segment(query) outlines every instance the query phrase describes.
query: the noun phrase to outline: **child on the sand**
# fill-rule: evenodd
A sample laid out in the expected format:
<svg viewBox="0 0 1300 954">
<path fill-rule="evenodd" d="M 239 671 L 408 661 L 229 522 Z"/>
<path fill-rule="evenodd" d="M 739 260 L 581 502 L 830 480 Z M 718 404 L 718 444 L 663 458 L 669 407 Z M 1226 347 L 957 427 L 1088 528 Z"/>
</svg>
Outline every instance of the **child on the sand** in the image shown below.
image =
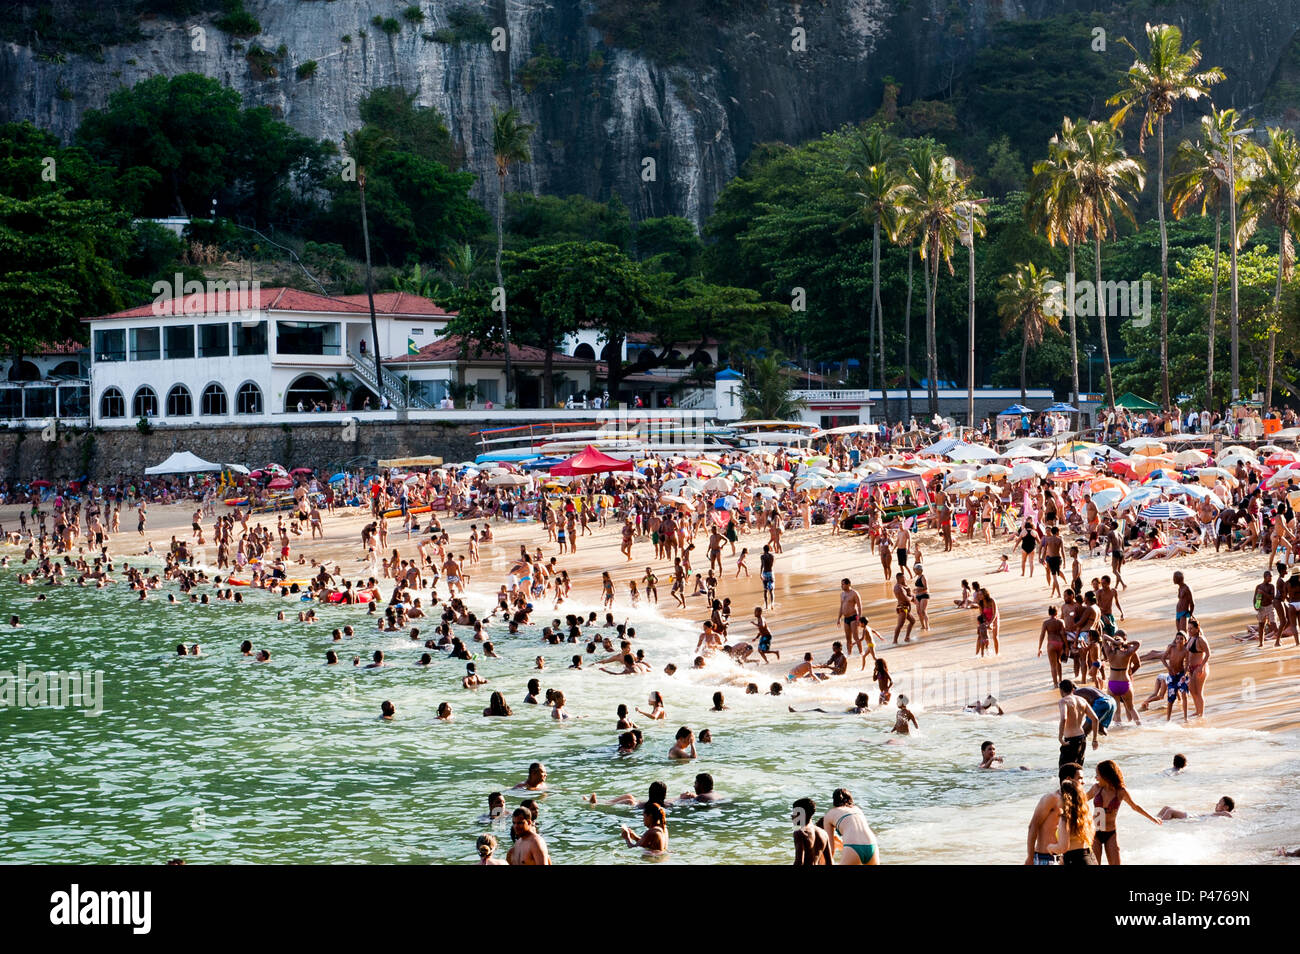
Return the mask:
<svg viewBox="0 0 1300 954">
<path fill-rule="evenodd" d="M 964 579 L 961 581 L 962 591 L 962 595 L 960 599 L 954 601 L 954 605 L 959 608 L 971 608 L 975 605 L 971 598 L 971 588 L 969 582 Z"/>
<path fill-rule="evenodd" d="M 1007 554 L 1002 554 L 1000 563 L 998 567 L 994 572 L 1002 573 L 1003 572 L 1010 572 L 1009 562 L 1009 558 Z"/>
</svg>

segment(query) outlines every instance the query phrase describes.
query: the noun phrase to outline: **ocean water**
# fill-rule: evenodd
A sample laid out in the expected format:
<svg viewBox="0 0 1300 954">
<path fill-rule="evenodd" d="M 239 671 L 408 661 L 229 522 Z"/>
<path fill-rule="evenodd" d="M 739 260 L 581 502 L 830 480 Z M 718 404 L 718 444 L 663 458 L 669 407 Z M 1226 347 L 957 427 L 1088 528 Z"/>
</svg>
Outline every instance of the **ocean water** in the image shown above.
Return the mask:
<svg viewBox="0 0 1300 954">
<path fill-rule="evenodd" d="M 246 605 L 167 606 L 165 590 L 141 605 L 123 585 L 103 590 L 16 584 L 14 568 L 0 571 L 0 615 L 21 614 L 24 627 L 0 631 L 0 671 L 103 671 L 103 712 L 94 716 L 77 707 L 1 707 L 0 859 L 9 863 L 157 863 L 176 856 L 193 863 L 465 863 L 475 860 L 475 836 L 491 829 L 508 848 L 508 824 L 484 820 L 488 792 L 503 791 L 510 809 L 530 793 L 510 791 L 536 759 L 547 765 L 551 789 L 541 802 L 540 828 L 556 863 L 789 863 L 790 803 L 810 795 L 824 811 L 834 787 L 848 787 L 872 822 L 885 863 L 1022 863 L 1027 822 L 1039 796 L 1055 787 L 1056 725 L 949 711 L 918 711 L 922 731 L 891 745 L 892 706 L 860 717 L 842 714 L 856 691 L 846 686 L 797 686 L 781 696 L 745 696 L 742 683 L 780 680 L 793 660 L 740 670 L 718 661 L 701 673 L 688 670 L 697 629 L 644 608 L 630 619 L 655 670 L 649 675 L 621 676 L 565 668 L 582 645 L 544 646 L 535 632 L 510 638 L 499 624 L 492 633 L 502 660 L 477 660 L 491 684 L 474 692 L 459 687 L 465 664 L 436 652 L 432 668 L 414 668 L 423 647 L 401 634 L 377 634 L 361 607 L 323 607 L 317 625 L 274 621 L 277 609 L 296 617 L 298 599 L 246 592 Z M 1163 804 L 1206 812 L 1223 793 L 1236 798 L 1239 817 L 1152 824 L 1124 807 L 1118 823 L 1126 862 L 1166 864 L 1268 862 L 1276 845 L 1300 843 L 1300 748 L 1294 738 L 1249 731 L 1184 728 L 1152 721 L 1147 727 L 1114 729 L 1085 771 L 1103 757 L 1119 761 L 1135 799 L 1154 814 Z M 665 780 L 673 797 L 689 789 L 697 771 L 712 772 L 723 801 L 709 806 L 675 805 L 669 810 L 670 851 L 654 858 L 622 844 L 620 824 L 642 827 L 635 809 L 584 804 L 582 794 L 644 796 L 651 781 Z M 633 755 L 616 756 L 616 704 L 646 707 L 652 689 L 666 697 L 668 719 L 656 723 L 635 715 L 646 744 Z M 526 680 L 565 691 L 573 721 L 556 724 L 545 707 L 523 705 Z M 680 725 L 714 734 L 695 763 L 670 763 L 667 752 Z M 983 739 L 995 741 L 1009 769 L 992 773 L 975 768 Z M 516 715 L 505 719 L 480 716 L 492 689 L 502 690 Z M 352 667 L 352 655 L 366 660 L 382 648 L 392 665 L 374 671 Z M 273 653 L 268 665 L 239 657 L 244 638 Z M 1175 750 L 1187 754 L 1192 769 L 1176 777 L 1166 773 Z M 201 643 L 200 659 L 174 656 L 179 641 Z M 333 645 L 329 633 L 350 622 L 359 636 Z M 440 724 L 434 713 L 442 700 L 454 705 L 455 721 Z M 730 709 L 711 713 L 711 694 L 721 687 Z M 398 705 L 393 723 L 376 718 L 385 699 Z M 486 585 L 469 606 L 487 610 L 493 588 Z M 790 705 L 826 707 L 831 714 L 787 712 Z M 322 665 L 330 647 L 343 659 L 337 667 Z M 674 678 L 661 673 L 669 660 L 682 667 Z M 597 608 L 566 603 L 559 614 Z M 534 673 L 538 653 L 549 668 Z"/>
</svg>

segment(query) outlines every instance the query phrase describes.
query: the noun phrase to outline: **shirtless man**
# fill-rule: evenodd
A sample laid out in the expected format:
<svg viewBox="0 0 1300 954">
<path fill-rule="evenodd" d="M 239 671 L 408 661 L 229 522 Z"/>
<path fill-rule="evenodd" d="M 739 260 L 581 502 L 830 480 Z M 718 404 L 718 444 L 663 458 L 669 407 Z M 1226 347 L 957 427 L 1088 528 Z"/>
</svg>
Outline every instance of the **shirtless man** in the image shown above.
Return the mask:
<svg viewBox="0 0 1300 954">
<path fill-rule="evenodd" d="M 849 578 L 842 578 L 841 583 L 841 591 L 838 621 L 843 623 L 845 640 L 851 654 L 856 640 L 860 654 L 864 653 L 862 640 L 859 634 L 859 624 L 862 612 L 862 605 L 860 595 L 853 589 Z"/>
<path fill-rule="evenodd" d="M 910 634 L 916 623 L 911 611 L 912 597 L 909 588 L 905 582 L 903 572 L 897 572 L 895 576 L 895 582 L 893 592 L 896 599 L 896 608 L 897 620 L 893 643 L 897 644 L 899 635 L 905 622 L 908 626 L 904 642 L 910 642 Z"/>
<path fill-rule="evenodd" d="M 1075 640 L 1071 650 L 1074 661 L 1074 668 L 1076 676 L 1087 679 L 1087 649 L 1091 633 L 1098 627 L 1098 615 L 1094 595 L 1090 591 L 1084 595 L 1084 600 L 1077 611 L 1075 618 Z"/>
<path fill-rule="evenodd" d="M 1044 641 L 1046 640 L 1047 650 L 1053 686 L 1058 686 L 1062 678 L 1061 655 L 1065 645 L 1065 625 L 1058 617 L 1056 606 L 1048 606 L 1048 618 L 1044 620 L 1040 629 L 1040 635 L 1038 645 L 1038 656 L 1042 656 L 1044 649 Z"/>
<path fill-rule="evenodd" d="M 1186 619 L 1188 637 L 1187 648 L 1187 667 L 1189 691 L 1195 707 L 1197 718 L 1203 717 L 1204 712 L 1204 689 L 1208 676 L 1208 664 L 1211 654 L 1210 646 L 1202 634 L 1199 624 L 1190 614 Z"/>
<path fill-rule="evenodd" d="M 1042 542 L 1042 550 L 1047 571 L 1049 587 L 1049 596 L 1061 594 L 1061 583 L 1064 579 L 1062 572 L 1062 555 L 1064 547 L 1064 540 L 1060 537 L 1056 525 L 1048 526 L 1048 531 Z"/>
<path fill-rule="evenodd" d="M 908 558 L 911 541 L 911 533 L 900 518 L 896 518 L 894 524 L 896 528 L 893 537 L 893 544 L 899 567 L 904 572 L 911 576 Z"/>
<path fill-rule="evenodd" d="M 1109 673 L 1107 689 L 1110 694 L 1136 724 L 1140 724 L 1140 719 L 1135 709 L 1130 676 L 1140 663 L 1136 656 L 1141 642 L 1124 640 L 1127 634 L 1122 630 L 1118 630 L 1113 638 L 1105 639 L 1105 652 Z"/>
<path fill-rule="evenodd" d="M 1092 733 L 1092 749 L 1098 748 L 1098 723 L 1096 719 L 1088 719 L 1094 712 L 1083 698 L 1074 694 L 1075 684 L 1067 679 L 1058 684 L 1061 697 L 1058 703 L 1059 720 L 1058 729 L 1058 740 L 1060 744 L 1060 753 L 1058 765 L 1063 766 L 1072 763 L 1083 766 L 1087 749 L 1087 732 L 1084 720 L 1090 721 Z"/>
<path fill-rule="evenodd" d="M 547 771 L 542 763 L 534 761 L 529 767 L 527 779 L 523 782 L 516 784 L 513 788 L 517 790 L 538 791 L 546 790 Z"/>
<path fill-rule="evenodd" d="M 1116 634 L 1115 610 L 1119 609 L 1120 622 L 1125 618 L 1119 599 L 1117 590 L 1112 587 L 1110 575 L 1103 575 L 1095 592 L 1102 632 L 1110 637 Z"/>
<path fill-rule="evenodd" d="M 1127 584 L 1122 580 L 1121 569 L 1124 559 L 1123 545 L 1118 533 L 1116 524 L 1108 520 L 1106 524 L 1107 529 L 1104 539 L 1106 548 L 1110 551 L 1112 572 L 1115 576 L 1115 586 L 1127 588 Z"/>
<path fill-rule="evenodd" d="M 802 798 L 793 803 L 791 818 L 794 825 L 795 866 L 833 865 L 830 837 L 824 829 L 815 823 L 816 806 L 812 799 Z"/>
<path fill-rule="evenodd" d="M 802 661 L 793 668 L 788 675 L 788 681 L 793 682 L 803 678 L 819 681 L 823 681 L 826 677 L 816 672 L 816 667 L 813 661 L 813 656 L 812 652 L 806 652 Z"/>
<path fill-rule="evenodd" d="M 1276 624 L 1275 613 L 1276 588 L 1272 581 L 1272 575 L 1271 571 L 1264 571 L 1262 582 L 1255 587 L 1253 603 L 1257 615 L 1258 639 L 1258 647 L 1263 648 L 1264 640 L 1271 625 L 1276 634 L 1274 646 L 1280 646 L 1280 627 Z"/>
<path fill-rule="evenodd" d="M 1176 609 L 1176 629 L 1181 632 L 1187 632 L 1187 622 L 1195 610 L 1195 605 L 1191 589 L 1184 581 L 1184 574 L 1180 571 L 1176 571 L 1173 575 L 1172 582 L 1178 587 L 1178 593 Z"/>
<path fill-rule="evenodd" d="M 515 841 L 507 855 L 507 865 L 551 865 L 545 840 L 537 833 L 531 812 L 527 808 L 521 807 L 512 812 L 511 831 Z"/>
<path fill-rule="evenodd" d="M 1061 809 L 1061 798 L 1059 784 L 1057 789 L 1042 796 L 1036 806 L 1028 827 L 1026 865 L 1041 866 L 1052 866 L 1061 864 L 1060 856 L 1048 851 L 1048 847 L 1056 843 Z M 1059 766 L 1058 775 L 1059 782 L 1070 780 L 1079 781 L 1082 777 L 1082 767 L 1072 762 Z"/>
</svg>

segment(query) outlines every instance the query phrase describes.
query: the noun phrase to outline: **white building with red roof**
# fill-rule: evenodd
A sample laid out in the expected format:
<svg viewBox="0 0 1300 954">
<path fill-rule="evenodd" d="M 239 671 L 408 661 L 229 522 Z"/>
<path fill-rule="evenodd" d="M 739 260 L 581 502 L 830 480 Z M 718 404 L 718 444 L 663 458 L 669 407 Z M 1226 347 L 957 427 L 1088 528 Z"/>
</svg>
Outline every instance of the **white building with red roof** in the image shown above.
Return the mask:
<svg viewBox="0 0 1300 954">
<path fill-rule="evenodd" d="M 281 414 L 327 409 L 341 401 L 349 408 L 431 407 L 416 395 L 408 397 L 407 384 L 386 369 L 382 381 L 376 381 L 369 307 L 366 295 L 326 296 L 289 288 L 230 282 L 209 284 L 208 289 L 85 320 L 90 334 L 90 408 L 96 424 L 132 423 L 142 417 L 175 424 L 265 421 Z M 380 353 L 384 359 L 405 355 L 441 337 L 452 315 L 427 298 L 405 293 L 385 292 L 374 295 Z"/>
</svg>

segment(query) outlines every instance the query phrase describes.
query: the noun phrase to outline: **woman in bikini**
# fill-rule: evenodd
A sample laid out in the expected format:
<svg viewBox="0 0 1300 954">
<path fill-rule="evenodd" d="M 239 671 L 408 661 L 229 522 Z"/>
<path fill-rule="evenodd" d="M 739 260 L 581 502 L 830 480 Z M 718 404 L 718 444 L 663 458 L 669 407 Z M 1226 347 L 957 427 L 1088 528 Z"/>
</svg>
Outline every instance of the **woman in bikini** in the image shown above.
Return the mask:
<svg viewBox="0 0 1300 954">
<path fill-rule="evenodd" d="M 914 568 L 915 572 L 913 588 L 913 597 L 915 601 L 920 624 L 925 632 L 929 632 L 928 601 L 930 597 L 928 590 L 928 583 L 924 574 L 922 564 L 918 562 Z"/>
<path fill-rule="evenodd" d="M 832 797 L 833 807 L 824 815 L 823 826 L 832 840 L 832 846 L 839 845 L 839 865 L 879 865 L 880 859 L 876 838 L 861 809 L 854 805 L 852 795 L 844 788 L 834 790 Z"/>
<path fill-rule="evenodd" d="M 1104 851 L 1106 864 L 1121 865 L 1120 849 L 1117 838 L 1116 819 L 1121 804 L 1126 803 L 1137 812 L 1159 826 L 1162 822 L 1133 801 L 1125 785 L 1123 775 L 1118 765 L 1112 759 L 1098 763 L 1096 770 L 1096 781 L 1088 793 L 1096 809 L 1093 851 L 1099 865 Z"/>
<path fill-rule="evenodd" d="M 1124 709 L 1135 724 L 1140 724 L 1140 719 L 1135 709 L 1130 674 L 1140 666 L 1140 660 L 1136 657 L 1141 643 L 1137 641 L 1125 641 L 1107 637 L 1105 652 L 1109 668 L 1108 691 Z M 1125 635 L 1121 629 L 1117 635 Z"/>
</svg>

